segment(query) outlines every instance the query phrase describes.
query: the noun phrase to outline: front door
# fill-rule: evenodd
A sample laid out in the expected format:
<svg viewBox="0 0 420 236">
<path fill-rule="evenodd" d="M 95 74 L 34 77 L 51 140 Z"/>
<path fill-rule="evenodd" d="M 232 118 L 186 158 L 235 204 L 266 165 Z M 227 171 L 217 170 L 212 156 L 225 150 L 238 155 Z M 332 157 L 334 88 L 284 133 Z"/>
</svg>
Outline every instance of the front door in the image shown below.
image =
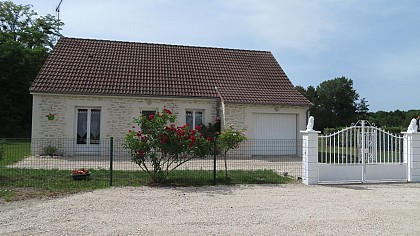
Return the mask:
<svg viewBox="0 0 420 236">
<path fill-rule="evenodd" d="M 96 108 L 77 108 L 76 131 L 76 137 L 77 151 L 86 153 L 95 153 L 99 151 L 100 139 L 100 121 L 101 113 L 100 109 Z"/>
</svg>

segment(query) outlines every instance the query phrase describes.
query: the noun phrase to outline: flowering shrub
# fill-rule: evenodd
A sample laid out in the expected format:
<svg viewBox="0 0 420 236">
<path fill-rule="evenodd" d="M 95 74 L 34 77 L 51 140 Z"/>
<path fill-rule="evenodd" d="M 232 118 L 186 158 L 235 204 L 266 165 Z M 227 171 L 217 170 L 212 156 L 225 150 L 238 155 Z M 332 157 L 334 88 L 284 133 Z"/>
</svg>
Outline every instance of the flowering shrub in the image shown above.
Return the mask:
<svg viewBox="0 0 420 236">
<path fill-rule="evenodd" d="M 89 173 L 89 170 L 84 168 L 80 168 L 82 169 L 77 169 L 72 171 L 72 173 L 71 171 L 72 175 L 85 175 Z"/>
<path fill-rule="evenodd" d="M 171 172 L 182 164 L 194 158 L 201 158 L 206 156 L 210 153 L 211 141 L 204 136 L 200 131 L 200 127 L 196 127 L 194 130 L 190 130 L 187 125 L 177 126 L 174 123 L 177 117 L 168 109 L 164 108 L 162 112 L 158 112 L 154 115 L 149 115 L 148 117 L 142 116 L 134 120 L 134 123 L 137 124 L 139 129 L 137 131 L 135 126 L 126 134 L 124 147 L 130 150 L 132 161 L 139 165 L 141 169 L 147 172 L 152 179 L 153 182 L 159 184 L 165 181 L 167 177 Z"/>
</svg>

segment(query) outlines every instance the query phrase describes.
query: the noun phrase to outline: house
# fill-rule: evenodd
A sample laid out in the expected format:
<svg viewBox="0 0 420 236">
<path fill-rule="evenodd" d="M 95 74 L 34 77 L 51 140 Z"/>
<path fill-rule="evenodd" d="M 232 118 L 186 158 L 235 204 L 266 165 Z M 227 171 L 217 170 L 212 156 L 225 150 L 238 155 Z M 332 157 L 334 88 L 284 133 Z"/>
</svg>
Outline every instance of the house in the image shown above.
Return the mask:
<svg viewBox="0 0 420 236">
<path fill-rule="evenodd" d="M 177 125 L 188 124 L 192 127 L 213 122 L 220 117 L 222 128 L 231 125 L 237 128 L 245 128 L 247 137 L 254 139 L 298 139 L 300 130 L 305 129 L 308 110 L 311 104 L 305 97 L 296 90 L 271 53 L 267 51 L 260 51 L 156 44 L 85 39 L 62 37 L 46 61 L 30 88 L 30 92 L 33 96 L 32 139 L 45 138 L 67 138 L 85 150 L 95 150 L 100 146 L 102 138 L 115 137 L 123 137 L 132 124 L 133 118 L 145 114 L 150 114 L 165 107 L 178 114 Z"/>
</svg>

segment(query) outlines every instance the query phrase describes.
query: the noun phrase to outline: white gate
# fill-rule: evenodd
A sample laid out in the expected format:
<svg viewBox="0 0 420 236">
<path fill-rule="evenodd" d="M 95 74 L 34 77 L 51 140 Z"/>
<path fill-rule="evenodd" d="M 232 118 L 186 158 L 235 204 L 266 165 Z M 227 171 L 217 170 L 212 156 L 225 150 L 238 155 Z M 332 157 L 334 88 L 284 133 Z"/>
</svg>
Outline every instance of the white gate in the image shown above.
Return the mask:
<svg viewBox="0 0 420 236">
<path fill-rule="evenodd" d="M 403 137 L 399 135 L 395 135 L 378 128 L 366 121 L 362 120 L 353 125 L 335 133 L 323 136 L 319 136 L 318 146 L 319 178 L 319 182 L 340 182 L 399 181 L 407 181 L 407 164 L 403 159 Z"/>
</svg>

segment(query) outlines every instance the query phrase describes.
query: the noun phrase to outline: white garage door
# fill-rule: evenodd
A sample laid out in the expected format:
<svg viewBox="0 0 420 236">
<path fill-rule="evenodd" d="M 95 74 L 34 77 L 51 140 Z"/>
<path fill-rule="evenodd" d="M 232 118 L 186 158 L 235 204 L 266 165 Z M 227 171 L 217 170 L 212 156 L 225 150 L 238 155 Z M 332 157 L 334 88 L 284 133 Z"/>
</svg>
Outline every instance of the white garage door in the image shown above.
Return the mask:
<svg viewBox="0 0 420 236">
<path fill-rule="evenodd" d="M 297 118 L 296 114 L 283 114 L 261 113 L 254 113 L 253 116 L 253 155 L 296 155 L 296 142 L 297 122 Z"/>
</svg>

